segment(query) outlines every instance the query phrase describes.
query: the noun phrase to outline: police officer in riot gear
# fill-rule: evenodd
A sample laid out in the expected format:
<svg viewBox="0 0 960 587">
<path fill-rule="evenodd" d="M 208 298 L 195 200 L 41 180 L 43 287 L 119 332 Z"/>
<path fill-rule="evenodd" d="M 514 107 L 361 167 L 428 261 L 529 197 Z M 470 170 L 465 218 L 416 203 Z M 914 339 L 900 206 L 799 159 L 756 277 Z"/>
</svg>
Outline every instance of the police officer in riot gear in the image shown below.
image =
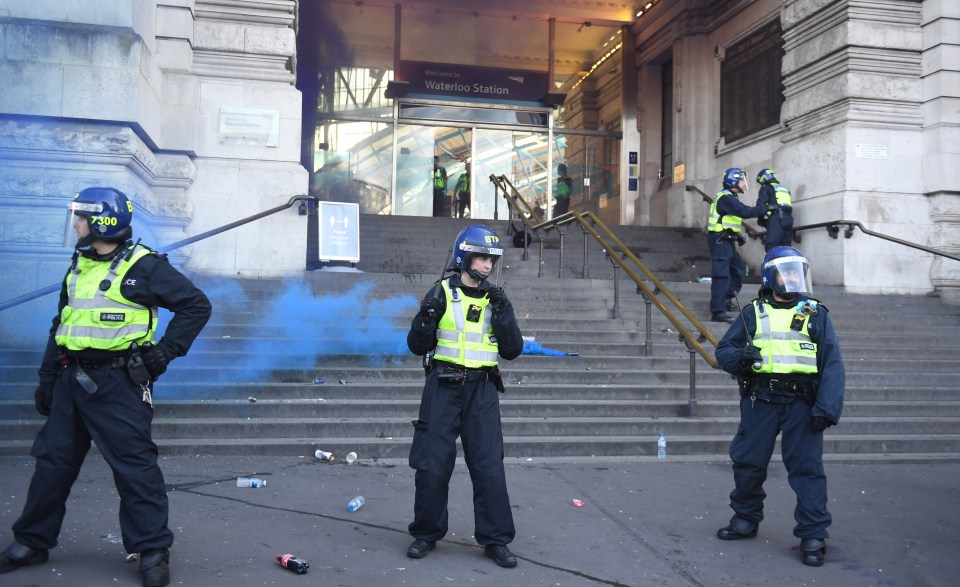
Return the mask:
<svg viewBox="0 0 960 587">
<path fill-rule="evenodd" d="M 826 550 L 827 529 L 832 519 L 827 507 L 826 477 L 823 465 L 823 431 L 839 422 L 843 404 L 845 377 L 840 348 L 827 308 L 810 296 L 808 261 L 798 249 L 778 246 L 767 253 L 762 263 L 762 285 L 757 299 L 743 309 L 740 320 L 734 321 L 718 345 L 715 355 L 722 369 L 739 377 L 741 397 L 739 429 L 730 446 L 735 482 L 729 501 L 735 514 L 728 525 L 717 532 L 718 538 L 728 540 L 755 537 L 763 517 L 764 483 L 777 436 L 781 434 L 781 451 L 789 482 L 797 496 L 794 535 L 801 539 L 802 563 L 811 566 L 822 566 Z"/>
<path fill-rule="evenodd" d="M 82 190 L 69 205 L 71 226 L 78 236 L 72 262 L 63 282 L 58 307 L 39 372 L 40 383 L 35 393 L 36 409 L 48 419 L 36 438 L 31 452 L 37 462 L 23 511 L 13 526 L 14 541 L 0 556 L 0 574 L 48 561 L 48 550 L 55 547 L 66 511 L 66 500 L 93 440 L 112 470 L 120 500 L 120 526 L 125 550 L 139 554 L 142 583 L 145 587 L 161 587 L 169 584 L 169 550 L 174 538 L 168 526 L 168 503 L 164 479 L 157 462 L 158 450 L 151 437 L 153 384 L 174 358 L 185 355 L 211 315 L 211 306 L 205 295 L 167 262 L 166 257 L 131 241 L 133 206 L 124 194 L 113 188 L 95 187 Z M 174 313 L 161 339 L 154 344 L 158 306 Z"/>
<path fill-rule="evenodd" d="M 715 322 L 732 322 L 733 318 L 724 312 L 737 310 L 731 299 L 741 290 L 745 272 L 745 265 L 736 248 L 737 244 L 743 245 L 745 240 L 742 234 L 742 218 L 758 218 L 762 212 L 759 208 L 746 206 L 738 200 L 738 195 L 745 192 L 748 188 L 745 174 L 741 168 L 729 168 L 724 174 L 722 181 L 724 189 L 717 194 L 710 208 L 708 220 L 708 245 L 711 255 L 711 298 L 710 302 L 711 320 Z"/>
<path fill-rule="evenodd" d="M 503 460 L 504 454 L 498 393 L 504 391 L 498 365 L 498 357 L 511 360 L 522 354 L 523 342 L 512 305 L 494 277 L 495 266 L 502 255 L 500 238 L 485 225 L 474 224 L 463 229 L 457 237 L 446 270 L 451 273 L 442 277 L 426 295 L 408 333 L 407 344 L 412 353 L 425 356 L 426 379 L 408 463 L 416 472 L 414 519 L 408 529 L 414 540 L 407 550 L 408 558 L 424 558 L 448 532 L 448 487 L 457 456 L 456 440 L 459 435 L 473 486 L 475 525 L 475 540 L 484 547 L 484 554 L 503 567 L 514 567 L 518 562 L 507 546 L 516 534 L 507 490 Z"/>
<path fill-rule="evenodd" d="M 761 186 L 756 206 L 764 212 L 758 219 L 758 223 L 766 229 L 764 240 L 765 251 L 769 251 L 773 248 L 779 246 L 790 246 L 793 234 L 792 195 L 789 189 L 780 183 L 772 169 L 763 169 L 758 173 L 757 182 Z"/>
</svg>

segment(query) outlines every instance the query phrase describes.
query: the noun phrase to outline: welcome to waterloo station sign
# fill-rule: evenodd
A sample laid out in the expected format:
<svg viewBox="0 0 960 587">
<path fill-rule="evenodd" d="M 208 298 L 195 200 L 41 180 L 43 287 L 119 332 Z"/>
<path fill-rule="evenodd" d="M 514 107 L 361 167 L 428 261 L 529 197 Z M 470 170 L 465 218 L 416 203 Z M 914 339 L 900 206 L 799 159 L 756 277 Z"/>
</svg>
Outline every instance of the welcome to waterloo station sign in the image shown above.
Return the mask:
<svg viewBox="0 0 960 587">
<path fill-rule="evenodd" d="M 401 61 L 395 75 L 395 80 L 409 82 L 408 94 L 419 94 L 444 97 L 492 99 L 531 102 L 540 102 L 548 90 L 548 74 L 543 72 L 463 65 L 408 61 Z"/>
</svg>

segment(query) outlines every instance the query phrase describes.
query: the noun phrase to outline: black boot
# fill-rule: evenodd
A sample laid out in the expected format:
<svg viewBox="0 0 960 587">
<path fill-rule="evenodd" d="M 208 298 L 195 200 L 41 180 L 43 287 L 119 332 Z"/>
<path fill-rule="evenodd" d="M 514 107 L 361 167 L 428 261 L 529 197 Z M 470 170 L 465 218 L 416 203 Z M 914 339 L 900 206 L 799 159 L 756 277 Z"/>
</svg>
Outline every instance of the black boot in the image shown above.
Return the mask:
<svg viewBox="0 0 960 587">
<path fill-rule="evenodd" d="M 436 542 L 417 539 L 408 546 L 407 555 L 409 558 L 418 559 L 423 558 L 436 547 Z"/>
<path fill-rule="evenodd" d="M 711 321 L 715 322 L 719 322 L 732 323 L 734 320 L 734 318 L 723 312 L 716 312 L 712 314 Z"/>
<path fill-rule="evenodd" d="M 150 549 L 140 553 L 140 570 L 143 587 L 164 587 L 170 584 L 169 559 L 169 549 Z"/>
<path fill-rule="evenodd" d="M 812 538 L 806 538 L 801 540 L 800 548 L 802 555 L 802 563 L 808 566 L 818 567 L 823 565 L 826 551 L 826 544 L 824 539 Z"/>
<path fill-rule="evenodd" d="M 48 550 L 44 549 L 34 549 L 15 541 L 2 553 L 0 553 L 0 574 L 7 573 L 21 567 L 46 563 L 49 557 Z"/>
<path fill-rule="evenodd" d="M 729 525 L 717 531 L 717 537 L 722 540 L 737 540 L 745 538 L 753 538 L 757 536 L 758 529 L 758 525 L 753 523 L 738 516 L 734 515 L 731 519 Z"/>
<path fill-rule="evenodd" d="M 517 560 L 514 554 L 510 551 L 506 545 L 496 544 L 489 544 L 484 547 L 484 554 L 489 558 L 493 559 L 496 564 L 502 567 L 508 568 L 517 567 Z"/>
</svg>

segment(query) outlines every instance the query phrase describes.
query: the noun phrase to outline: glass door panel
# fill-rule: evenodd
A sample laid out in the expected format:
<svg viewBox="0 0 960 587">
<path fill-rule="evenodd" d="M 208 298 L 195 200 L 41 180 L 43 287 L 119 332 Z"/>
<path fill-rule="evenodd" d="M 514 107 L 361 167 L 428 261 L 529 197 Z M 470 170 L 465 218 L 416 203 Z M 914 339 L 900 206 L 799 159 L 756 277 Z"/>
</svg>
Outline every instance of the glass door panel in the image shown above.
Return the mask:
<svg viewBox="0 0 960 587">
<path fill-rule="evenodd" d="M 509 211 L 502 195 L 496 203 L 494 186 L 488 179 L 491 174 L 497 176 L 504 175 L 511 181 L 531 207 L 546 206 L 548 189 L 547 148 L 547 134 L 504 130 L 476 129 L 476 155 L 475 176 L 478 180 L 474 196 L 475 213 L 472 218 L 508 218 Z"/>
</svg>

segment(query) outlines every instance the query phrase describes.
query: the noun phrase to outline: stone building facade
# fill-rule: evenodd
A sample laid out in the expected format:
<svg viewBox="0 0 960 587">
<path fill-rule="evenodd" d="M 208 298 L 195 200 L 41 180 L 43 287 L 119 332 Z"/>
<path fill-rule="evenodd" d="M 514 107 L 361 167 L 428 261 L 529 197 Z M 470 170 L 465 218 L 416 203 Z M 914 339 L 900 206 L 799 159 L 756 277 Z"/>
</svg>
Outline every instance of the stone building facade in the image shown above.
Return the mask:
<svg viewBox="0 0 960 587">
<path fill-rule="evenodd" d="M 624 150 L 639 152 L 639 190 L 621 190 L 620 223 L 641 225 L 703 227 L 707 207 L 693 187 L 713 196 L 726 167 L 773 168 L 795 193 L 797 225 L 842 219 L 859 221 L 872 230 L 960 255 L 960 3 L 950 0 L 664 0 L 637 7 L 642 14 L 624 26 L 624 51 L 603 67 L 621 66 L 622 83 L 587 83 L 567 96 L 568 104 L 611 104 L 608 93 L 623 88 Z M 0 101 L 0 258 L 6 268 L 0 282 L 6 299 L 58 281 L 64 268 L 63 229 L 65 203 L 81 188 L 106 183 L 123 189 L 136 202 L 136 232 L 147 244 L 164 245 L 278 205 L 307 192 L 308 176 L 301 160 L 301 117 L 301 94 L 296 88 L 298 0 L 0 0 L 0 74 L 6 82 Z M 960 303 L 960 263 L 863 235 L 834 239 L 819 229 L 803 234 L 802 250 L 816 260 L 815 280 L 861 292 L 936 293 Z M 173 258 L 193 271 L 259 278 L 303 272 L 306 240 L 288 236 L 303 233 L 305 220 L 293 209 L 176 251 Z M 724 63 L 731 51 L 778 21 L 782 42 L 782 103 L 776 123 L 728 142 L 721 111 Z M 537 0 L 531 4 L 547 12 L 572 10 L 564 0 Z M 755 267 L 763 249 L 755 242 L 744 250 Z M 469 1 L 468 8 L 498 10 L 502 4 Z"/>
</svg>

